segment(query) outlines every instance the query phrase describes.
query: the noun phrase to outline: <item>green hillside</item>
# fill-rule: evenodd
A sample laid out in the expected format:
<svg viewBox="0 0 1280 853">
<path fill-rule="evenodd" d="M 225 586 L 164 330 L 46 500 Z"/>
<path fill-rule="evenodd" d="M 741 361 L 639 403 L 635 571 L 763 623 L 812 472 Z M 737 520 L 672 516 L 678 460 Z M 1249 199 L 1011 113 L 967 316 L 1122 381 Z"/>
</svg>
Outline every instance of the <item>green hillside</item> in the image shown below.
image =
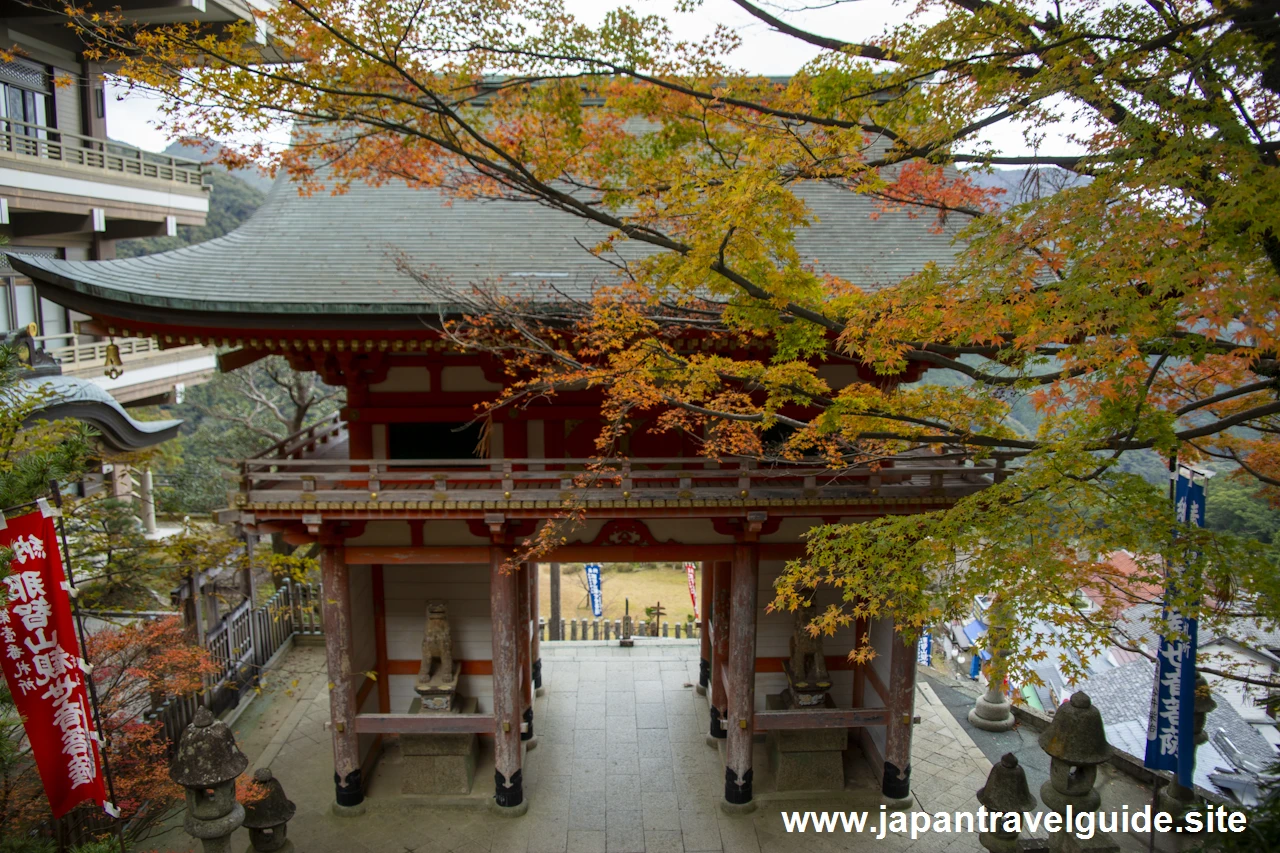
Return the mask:
<svg viewBox="0 0 1280 853">
<path fill-rule="evenodd" d="M 246 220 L 258 209 L 266 196 L 263 192 L 221 169 L 215 169 L 212 174 L 212 184 L 209 200 L 209 211 L 206 224 L 202 226 L 180 226 L 175 237 L 157 237 L 120 241 L 116 245 L 117 256 L 123 258 L 151 254 L 176 249 L 222 236 L 233 230 Z"/>
</svg>

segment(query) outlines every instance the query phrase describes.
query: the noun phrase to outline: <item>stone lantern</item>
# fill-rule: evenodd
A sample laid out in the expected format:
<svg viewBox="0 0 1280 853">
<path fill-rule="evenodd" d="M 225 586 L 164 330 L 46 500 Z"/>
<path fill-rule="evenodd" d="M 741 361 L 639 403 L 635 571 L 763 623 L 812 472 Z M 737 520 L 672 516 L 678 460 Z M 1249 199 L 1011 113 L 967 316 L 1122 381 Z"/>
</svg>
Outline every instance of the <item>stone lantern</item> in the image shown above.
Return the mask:
<svg viewBox="0 0 1280 853">
<path fill-rule="evenodd" d="M 1036 806 L 1036 800 L 1029 790 L 1025 772 L 1014 754 L 1006 753 L 991 769 L 984 787 L 977 791 L 976 798 L 989 812 L 1024 813 L 1032 811 Z M 1019 832 L 1007 832 L 1001 825 L 992 826 L 990 830 L 979 834 L 979 844 L 992 853 L 1017 853 Z"/>
<path fill-rule="evenodd" d="M 293 850 L 293 844 L 286 836 L 288 822 L 296 812 L 296 805 L 287 798 L 280 782 L 274 778 L 270 768 L 260 768 L 255 772 L 253 786 L 260 797 L 245 805 L 244 826 L 249 829 L 250 841 L 253 850 L 262 853 L 273 851 L 288 853 Z"/>
<path fill-rule="evenodd" d="M 207 708 L 200 707 L 182 737 L 170 766 L 170 778 L 184 788 L 187 808 L 184 823 L 184 830 L 194 838 L 201 840 L 205 853 L 230 853 L 230 835 L 244 822 L 245 810 L 235 799 L 235 780 L 247 767 L 247 758 L 239 749 L 230 728 L 223 722 L 215 720 Z"/>
<path fill-rule="evenodd" d="M 1050 778 L 1041 788 L 1040 797 L 1047 807 L 1065 818 L 1068 805 L 1077 814 L 1096 811 L 1102 799 L 1095 787 L 1098 767 L 1110 760 L 1113 750 L 1107 741 L 1101 713 L 1093 705 L 1087 694 L 1078 691 L 1058 709 L 1051 723 L 1039 736 L 1039 745 L 1050 757 Z M 1075 836 L 1064 823 L 1064 830 L 1053 835 L 1049 843 L 1052 850 L 1074 850 L 1079 847 Z M 1116 848 L 1108 843 L 1104 833 L 1097 832 L 1089 842 L 1089 850 L 1103 851 Z"/>
</svg>

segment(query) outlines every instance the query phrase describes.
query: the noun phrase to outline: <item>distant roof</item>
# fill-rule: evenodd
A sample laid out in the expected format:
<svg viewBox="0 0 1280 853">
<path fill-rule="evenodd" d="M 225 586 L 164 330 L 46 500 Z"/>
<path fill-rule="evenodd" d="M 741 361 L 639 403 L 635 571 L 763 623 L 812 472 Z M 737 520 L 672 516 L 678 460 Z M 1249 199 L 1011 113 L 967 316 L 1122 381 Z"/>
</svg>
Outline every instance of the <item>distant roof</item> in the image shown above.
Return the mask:
<svg viewBox="0 0 1280 853">
<path fill-rule="evenodd" d="M 1154 662 L 1143 660 L 1125 665 L 1092 676 L 1076 688 L 1086 693 L 1102 715 L 1109 741 L 1115 746 L 1140 759 L 1144 756 L 1154 674 Z M 1276 753 L 1264 737 L 1238 714 L 1226 699 L 1216 696 L 1217 708 L 1208 714 L 1205 729 L 1210 736 L 1221 730 L 1242 754 L 1264 759 Z M 1210 741 L 1197 747 L 1196 783 L 1210 790 L 1215 788 L 1208 776 L 1216 770 L 1231 770 L 1235 766 Z"/>
<path fill-rule="evenodd" d="M 457 306 L 441 304 L 400 267 L 399 260 L 444 288 L 467 294 L 472 286 L 499 283 L 509 294 L 531 296 L 555 290 L 574 298 L 589 297 L 599 286 L 614 283 L 617 269 L 585 250 L 607 235 L 603 228 L 533 202 L 452 198 L 440 190 L 407 187 L 402 181 L 375 186 L 358 182 L 339 194 L 321 190 L 305 197 L 283 176 L 277 180 L 262 207 L 235 231 L 205 243 L 148 256 L 102 261 L 69 261 L 11 253 L 12 266 L 38 282 L 42 295 L 75 310 L 115 319 L 214 328 L 422 328 L 417 316 L 452 312 Z M 938 234 L 931 214 L 913 218 L 904 211 L 882 211 L 868 197 L 824 183 L 806 182 L 794 188 L 819 220 L 795 235 L 800 256 L 818 272 L 837 275 L 867 289 L 890 284 L 934 261 L 945 264 L 954 259 L 953 226 Z M 632 261 L 649 252 L 647 245 L 625 243 L 619 254 Z"/>
<path fill-rule="evenodd" d="M 133 451 L 159 444 L 176 436 L 183 422 L 179 419 L 148 421 L 137 421 L 106 391 L 89 380 L 59 375 L 49 375 L 22 379 L 17 383 L 22 392 L 45 397 L 27 421 L 74 418 L 94 427 L 98 432 L 103 443 L 113 450 L 121 452 Z"/>
</svg>

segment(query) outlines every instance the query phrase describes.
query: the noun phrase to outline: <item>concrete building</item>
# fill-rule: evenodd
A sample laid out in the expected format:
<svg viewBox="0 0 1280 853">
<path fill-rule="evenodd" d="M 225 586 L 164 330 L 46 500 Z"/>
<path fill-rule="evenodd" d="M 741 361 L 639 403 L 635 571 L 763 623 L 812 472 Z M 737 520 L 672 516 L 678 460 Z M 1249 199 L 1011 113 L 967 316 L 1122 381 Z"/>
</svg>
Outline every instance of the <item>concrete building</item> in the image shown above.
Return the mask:
<svg viewBox="0 0 1280 853">
<path fill-rule="evenodd" d="M 110 140 L 103 67 L 86 59 L 82 43 L 60 14 L 7 0 L 0 2 L 0 50 L 13 58 L 0 61 L 0 243 L 26 254 L 68 261 L 113 259 L 117 240 L 176 234 L 179 225 L 204 225 L 210 204 L 206 167 L 197 161 L 152 153 Z M 207 380 L 217 368 L 213 349 L 204 345 L 170 349 L 163 353 L 150 339 L 105 334 L 84 315 L 39 296 L 31 281 L 0 258 L 0 333 L 30 329 L 36 341 L 62 365 L 62 375 L 91 381 L 127 407 L 172 401 L 184 388 Z M 151 3 L 129 4 L 125 13 L 134 21 L 153 25 L 195 19 L 216 24 L 253 19 L 251 8 L 260 1 L 195 0 L 186 4 Z"/>
</svg>

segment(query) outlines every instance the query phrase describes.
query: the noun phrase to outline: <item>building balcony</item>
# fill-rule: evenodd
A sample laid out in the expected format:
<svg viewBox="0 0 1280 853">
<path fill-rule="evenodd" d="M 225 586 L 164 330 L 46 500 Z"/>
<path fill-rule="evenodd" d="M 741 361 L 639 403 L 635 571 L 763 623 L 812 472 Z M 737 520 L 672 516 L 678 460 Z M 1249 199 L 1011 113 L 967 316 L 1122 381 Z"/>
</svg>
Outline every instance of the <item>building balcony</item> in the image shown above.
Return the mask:
<svg viewBox="0 0 1280 853">
<path fill-rule="evenodd" d="M 899 457 L 876 466 L 825 467 L 820 461 L 770 462 L 746 458 L 630 458 L 605 462 L 587 459 L 494 459 L 400 460 L 347 458 L 346 425 L 334 418 L 311 427 L 312 432 L 239 464 L 238 485 L 224 520 L 231 521 L 241 512 L 267 518 L 478 517 L 497 511 L 511 517 L 548 517 L 569 509 L 584 509 L 591 514 L 616 517 L 659 515 L 706 516 L 740 515 L 743 509 L 767 509 L 770 515 L 865 515 L 918 511 L 924 505 L 942 505 L 991 485 L 1006 473 L 1000 463 L 969 463 L 926 456 Z"/>
<path fill-rule="evenodd" d="M 195 345 L 161 349 L 157 342 L 149 338 L 126 338 L 116 340 L 121 362 L 116 376 L 107 376 L 109 340 L 77 344 L 74 335 L 55 335 L 35 338 L 44 344 L 46 352 L 60 363 L 63 375 L 86 379 L 103 388 L 122 404 L 135 405 L 179 402 L 184 389 L 207 381 L 217 372 L 216 350 L 211 347 Z"/>
<path fill-rule="evenodd" d="M 116 175 L 131 176 L 194 187 L 203 188 L 206 182 L 207 166 L 197 161 L 149 152 L 135 147 L 14 120 L 6 119 L 0 123 L 0 155 L 56 162 L 99 171 L 108 177 Z"/>
<path fill-rule="evenodd" d="M 65 234 L 95 234 L 107 240 L 172 235 L 178 225 L 203 225 L 208 211 L 208 167 L 197 161 L 144 151 L 140 148 L 11 119 L 0 121 L 0 222 L 9 225 L 14 239 Z"/>
</svg>

